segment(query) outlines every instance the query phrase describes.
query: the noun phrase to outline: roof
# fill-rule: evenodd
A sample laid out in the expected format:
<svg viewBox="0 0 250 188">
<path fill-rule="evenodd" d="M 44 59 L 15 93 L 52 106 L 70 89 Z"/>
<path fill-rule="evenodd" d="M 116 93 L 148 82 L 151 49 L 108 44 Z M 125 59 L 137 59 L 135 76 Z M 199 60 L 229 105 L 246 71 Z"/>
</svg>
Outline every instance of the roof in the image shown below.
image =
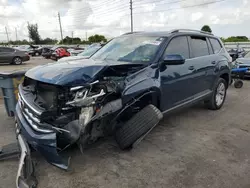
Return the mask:
<svg viewBox="0 0 250 188">
<path fill-rule="evenodd" d="M 174 34 L 188 34 L 186 35 L 194 34 L 196 35 L 213 37 L 215 36 L 211 33 L 206 32 L 197 30 L 183 29 L 174 29 L 176 30 L 164 31 L 148 32 L 141 31 L 135 32 L 131 32 L 123 34 L 124 35 L 131 35 L 129 34 L 137 35 L 154 36 L 164 37 L 168 37 Z"/>
</svg>

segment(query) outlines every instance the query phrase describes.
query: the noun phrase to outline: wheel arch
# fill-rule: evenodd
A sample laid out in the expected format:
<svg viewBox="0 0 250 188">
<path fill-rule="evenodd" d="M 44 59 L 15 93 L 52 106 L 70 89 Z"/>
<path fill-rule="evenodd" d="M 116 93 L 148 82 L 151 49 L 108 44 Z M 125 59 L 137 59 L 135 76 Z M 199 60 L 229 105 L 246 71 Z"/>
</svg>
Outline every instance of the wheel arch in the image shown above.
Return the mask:
<svg viewBox="0 0 250 188">
<path fill-rule="evenodd" d="M 136 83 L 124 89 L 123 93 L 122 94 L 122 100 L 123 106 L 130 105 L 130 103 L 136 103 L 140 101 L 142 101 L 146 104 L 149 104 L 147 101 L 151 101 L 150 102 L 151 105 L 152 104 L 158 108 L 160 108 L 160 98 L 161 94 L 160 89 L 160 84 L 158 80 L 153 79 L 149 78 L 151 79 L 146 79 Z"/>
<path fill-rule="evenodd" d="M 231 84 L 229 84 L 231 79 L 230 74 L 227 72 L 222 72 L 219 77 L 224 79 L 226 81 L 227 85 L 226 87 L 229 88 L 227 87 Z"/>
</svg>

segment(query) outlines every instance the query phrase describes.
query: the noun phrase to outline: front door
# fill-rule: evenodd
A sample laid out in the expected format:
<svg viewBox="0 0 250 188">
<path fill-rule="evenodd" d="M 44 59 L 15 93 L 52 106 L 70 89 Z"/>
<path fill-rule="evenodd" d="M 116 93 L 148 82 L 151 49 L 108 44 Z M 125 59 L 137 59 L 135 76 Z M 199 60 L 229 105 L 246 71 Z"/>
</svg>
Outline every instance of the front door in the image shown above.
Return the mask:
<svg viewBox="0 0 250 188">
<path fill-rule="evenodd" d="M 188 40 L 186 36 L 179 36 L 172 39 L 167 46 L 167 47 L 162 58 L 163 60 L 166 55 L 176 55 L 176 54 L 180 55 L 185 59 L 185 63 L 181 65 L 165 65 L 164 69 L 160 69 L 161 89 L 162 94 L 161 97 L 162 101 L 161 106 L 161 110 L 166 111 L 184 103 L 192 98 L 192 93 L 191 91 L 193 87 L 192 79 L 193 69 L 193 62 L 189 59 L 190 55 L 189 45 L 188 44 Z"/>
</svg>

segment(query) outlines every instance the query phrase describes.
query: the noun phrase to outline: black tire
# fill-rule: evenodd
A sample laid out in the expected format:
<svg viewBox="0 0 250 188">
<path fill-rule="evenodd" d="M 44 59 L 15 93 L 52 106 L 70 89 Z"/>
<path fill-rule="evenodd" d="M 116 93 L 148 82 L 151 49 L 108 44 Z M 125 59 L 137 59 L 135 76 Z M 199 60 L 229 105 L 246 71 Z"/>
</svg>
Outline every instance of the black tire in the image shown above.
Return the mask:
<svg viewBox="0 0 250 188">
<path fill-rule="evenodd" d="M 131 148 L 134 143 L 139 140 L 140 140 L 150 132 L 159 122 L 162 118 L 163 116 L 160 110 L 154 106 L 153 105 L 149 105 L 147 106 L 137 113 L 117 130 L 115 134 L 115 138 L 120 148 L 124 150 L 125 149 Z"/>
<path fill-rule="evenodd" d="M 23 64 L 22 63 L 22 59 L 19 57 L 14 57 L 12 61 L 12 64 L 19 65 Z"/>
<path fill-rule="evenodd" d="M 243 86 L 243 81 L 241 80 L 236 80 L 234 84 L 234 87 L 237 88 L 242 88 Z"/>
<path fill-rule="evenodd" d="M 206 105 L 207 105 L 208 109 L 215 110 L 219 110 L 223 105 L 226 98 L 227 88 L 227 83 L 223 78 L 219 78 L 216 83 L 212 94 L 209 100 L 205 101 Z M 225 89 L 224 92 L 224 97 L 221 103 L 219 104 L 217 104 L 216 100 L 216 96 L 218 89 L 218 87 L 221 85 L 219 84 L 223 84 Z"/>
<path fill-rule="evenodd" d="M 229 83 L 229 85 L 232 85 L 233 81 L 233 79 L 231 79 Z"/>
</svg>

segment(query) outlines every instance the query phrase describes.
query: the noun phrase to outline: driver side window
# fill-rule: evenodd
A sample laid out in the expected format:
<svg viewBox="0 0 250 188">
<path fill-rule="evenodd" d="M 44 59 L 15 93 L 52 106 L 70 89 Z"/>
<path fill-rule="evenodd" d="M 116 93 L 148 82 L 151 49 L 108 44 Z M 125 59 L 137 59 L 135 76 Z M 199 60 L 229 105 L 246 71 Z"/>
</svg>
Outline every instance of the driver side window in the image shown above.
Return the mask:
<svg viewBox="0 0 250 188">
<path fill-rule="evenodd" d="M 168 45 L 164 53 L 164 58 L 168 55 L 181 55 L 184 59 L 188 59 L 190 58 L 189 53 L 189 51 L 188 40 L 186 36 L 178 36 L 180 37 L 173 38 Z"/>
</svg>

